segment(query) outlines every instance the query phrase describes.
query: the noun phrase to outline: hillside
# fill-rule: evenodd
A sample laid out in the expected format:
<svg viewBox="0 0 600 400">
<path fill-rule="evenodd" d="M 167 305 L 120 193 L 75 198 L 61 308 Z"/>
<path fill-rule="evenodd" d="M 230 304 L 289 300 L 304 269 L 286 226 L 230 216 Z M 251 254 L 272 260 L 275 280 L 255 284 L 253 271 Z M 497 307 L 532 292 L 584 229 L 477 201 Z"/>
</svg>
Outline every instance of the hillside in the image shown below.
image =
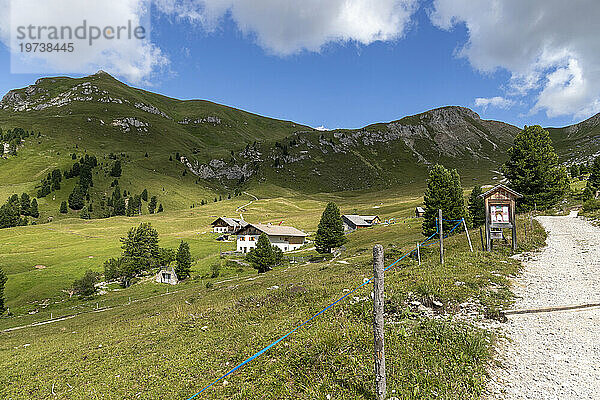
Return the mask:
<svg viewBox="0 0 600 400">
<path fill-rule="evenodd" d="M 554 144 L 563 162 L 572 162 L 576 163 L 589 162 L 591 158 L 600 154 L 600 114 L 597 114 L 592 117 L 582 122 L 562 128 L 547 128 L 552 138 Z"/>
<path fill-rule="evenodd" d="M 133 194 L 146 190 L 168 209 L 183 209 L 248 190 L 267 198 L 288 193 L 312 193 L 423 187 L 428 166 L 437 162 L 460 169 L 464 185 L 501 178 L 498 170 L 518 128 L 502 122 L 485 120 L 468 108 L 452 106 L 440 108 L 386 123 L 378 123 L 354 130 L 341 129 L 323 132 L 292 122 L 272 119 L 202 100 L 182 101 L 128 86 L 102 71 L 93 75 L 77 79 L 63 77 L 43 78 L 26 88 L 13 90 L 6 94 L 0 103 L 0 127 L 5 131 L 19 127 L 36 134 L 18 144 L 18 155 L 0 158 L 0 198 L 23 192 L 35 195 L 44 177 L 54 169 L 68 170 L 75 160 L 86 154 L 96 156 L 101 164 L 94 174 L 95 185 L 90 191 L 90 204 L 99 205 L 112 193 L 110 170 L 113 160 L 119 159 L 123 165 L 123 175 L 119 180 L 120 189 Z M 563 162 L 586 158 L 598 151 L 600 130 L 597 116 L 575 126 L 549 129 Z M 61 217 L 57 212 L 61 202 L 67 199 L 76 184 L 71 179 L 49 197 L 39 200 L 42 217 Z M 96 208 L 91 217 L 109 215 L 103 207 Z"/>
<path fill-rule="evenodd" d="M 5 131 L 18 127 L 38 134 L 20 144 L 18 156 L 0 160 L 0 178 L 4 183 L 0 195 L 6 197 L 14 192 L 27 192 L 34 196 L 41 179 L 54 168 L 69 169 L 73 162 L 72 153 L 79 157 L 85 154 L 97 156 L 101 164 L 91 202 L 98 203 L 111 194 L 109 170 L 113 153 L 118 155 L 124 166 L 120 187 L 132 193 L 139 193 L 146 188 L 170 210 L 192 207 L 204 200 L 208 201 L 247 189 L 270 195 L 286 190 L 308 193 L 389 188 L 398 185 L 422 185 L 428 165 L 437 162 L 459 168 L 464 176 L 485 179 L 494 175 L 518 128 L 500 122 L 483 120 L 471 110 L 459 107 L 445 107 L 387 123 L 371 125 L 362 129 L 321 132 L 299 124 L 267 118 L 202 100 L 181 101 L 128 86 L 101 71 L 88 77 L 77 79 L 62 77 L 40 79 L 30 86 L 8 92 L 0 103 L 0 126 Z M 62 189 L 39 203 L 43 216 L 55 216 L 61 201 L 66 200 L 75 183 L 67 183 Z"/>
</svg>

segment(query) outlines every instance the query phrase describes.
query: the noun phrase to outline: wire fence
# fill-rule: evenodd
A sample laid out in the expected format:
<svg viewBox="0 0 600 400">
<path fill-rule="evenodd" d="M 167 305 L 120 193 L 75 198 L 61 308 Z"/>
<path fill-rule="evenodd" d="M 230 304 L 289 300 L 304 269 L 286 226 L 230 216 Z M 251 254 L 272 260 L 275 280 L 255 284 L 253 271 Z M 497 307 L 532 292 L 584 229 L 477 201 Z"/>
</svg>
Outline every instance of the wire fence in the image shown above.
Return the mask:
<svg viewBox="0 0 600 400">
<path fill-rule="evenodd" d="M 238 364 L 226 373 L 206 386 L 186 400 L 191 400 L 196 398 L 213 386 L 262 355 L 304 326 L 308 324 L 315 319 L 363 287 L 373 282 L 374 277 L 372 277 L 329 304 L 318 312 L 285 334 L 262 349 Z M 403 255 L 388 266 L 383 271 L 387 271 L 412 254 L 417 251 L 417 246 L 425 247 L 437 243 L 440 239 L 430 242 L 437 235 L 439 235 L 438 221 L 436 218 L 436 232 L 430 236 L 413 249 Z M 460 226 L 464 222 L 463 218 L 459 220 L 442 220 L 448 222 L 457 222 L 455 226 L 443 237 L 446 238 Z"/>
</svg>

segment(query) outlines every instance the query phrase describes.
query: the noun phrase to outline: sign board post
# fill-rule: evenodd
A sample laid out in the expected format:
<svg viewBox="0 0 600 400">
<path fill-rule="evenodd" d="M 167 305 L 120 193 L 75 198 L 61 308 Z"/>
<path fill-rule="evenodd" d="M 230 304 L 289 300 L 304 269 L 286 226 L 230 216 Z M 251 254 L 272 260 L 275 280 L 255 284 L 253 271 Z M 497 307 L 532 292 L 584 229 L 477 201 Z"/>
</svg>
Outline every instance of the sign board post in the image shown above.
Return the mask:
<svg viewBox="0 0 600 400">
<path fill-rule="evenodd" d="M 512 235 L 512 248 L 515 252 L 517 247 L 516 212 L 516 200 L 523 197 L 519 193 L 503 185 L 498 185 L 479 196 L 484 198 L 485 216 L 486 250 L 491 252 L 494 239 L 502 239 L 502 229 L 511 229 Z"/>
</svg>

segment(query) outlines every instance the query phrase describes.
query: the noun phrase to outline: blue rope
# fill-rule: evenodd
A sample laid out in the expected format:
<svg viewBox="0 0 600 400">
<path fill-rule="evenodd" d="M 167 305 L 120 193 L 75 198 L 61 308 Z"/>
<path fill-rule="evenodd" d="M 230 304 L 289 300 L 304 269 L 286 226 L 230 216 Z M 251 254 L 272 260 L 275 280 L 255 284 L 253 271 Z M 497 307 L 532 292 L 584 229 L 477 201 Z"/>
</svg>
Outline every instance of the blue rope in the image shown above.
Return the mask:
<svg viewBox="0 0 600 400">
<path fill-rule="evenodd" d="M 228 372 L 217 379 L 186 400 L 192 400 L 213 386 L 217 383 L 268 351 L 279 343 L 284 340 L 299 329 L 313 320 L 364 286 L 372 282 L 374 278 L 372 278 L 365 281 L 360 285 L 336 300 L 290 331 L 239 364 Z M 383 270 L 387 271 L 415 251 L 415 248 L 398 259 Z M 426 247 L 437 242 L 433 242 L 427 245 L 423 246 L 426 242 L 432 239 L 437 233 L 437 231 L 423 242 L 418 245 L 422 247 Z M 448 234 L 448 235 L 462 223 L 462 219 Z"/>
</svg>

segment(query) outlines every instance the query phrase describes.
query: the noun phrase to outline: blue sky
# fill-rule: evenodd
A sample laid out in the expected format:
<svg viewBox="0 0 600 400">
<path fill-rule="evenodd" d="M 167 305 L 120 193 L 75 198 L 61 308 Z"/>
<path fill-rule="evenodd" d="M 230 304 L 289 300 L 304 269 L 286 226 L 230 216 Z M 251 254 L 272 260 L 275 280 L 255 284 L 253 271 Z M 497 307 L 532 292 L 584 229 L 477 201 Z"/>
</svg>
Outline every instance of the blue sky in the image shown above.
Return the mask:
<svg viewBox="0 0 600 400">
<path fill-rule="evenodd" d="M 352 0 L 360 7 L 388 7 L 399 14 L 391 21 L 376 13 L 364 15 L 365 21 L 357 23 L 351 18 L 331 26 L 341 9 L 316 10 L 315 18 L 306 10 L 296 10 L 304 15 L 298 18 L 291 2 L 286 9 L 273 5 L 273 0 L 213 0 L 191 0 L 185 7 L 169 0 L 156 0 L 152 10 L 152 47 L 160 50 L 160 64 L 151 62 L 141 75 L 133 76 L 117 64 L 85 66 L 86 74 L 98 66 L 130 84 L 180 99 L 206 99 L 264 115 L 327 128 L 355 128 L 382 121 L 389 121 L 444 105 L 459 105 L 472 108 L 484 118 L 501 120 L 517 125 L 563 126 L 582 120 L 598 112 L 600 86 L 589 83 L 595 78 L 593 46 L 575 32 L 565 31 L 561 42 L 560 32 L 545 32 L 543 23 L 520 43 L 514 35 L 536 17 L 536 7 L 521 8 L 516 2 L 495 14 L 461 0 L 431 1 L 405 0 Z M 0 48 L 0 92 L 32 84 L 38 77 L 55 74 L 11 74 L 9 44 L 4 40 Z M 557 14 L 563 13 L 559 2 L 544 3 Z M 557 36 L 555 48 L 548 52 L 548 34 Z M 291 30 L 282 25 L 299 23 L 307 29 Z M 509 20 L 511 13 L 521 16 L 519 21 Z M 263 12 L 271 13 L 270 18 L 263 18 Z M 490 25 L 488 33 L 480 24 Z M 362 25 L 373 24 L 371 31 Z"/>
</svg>

